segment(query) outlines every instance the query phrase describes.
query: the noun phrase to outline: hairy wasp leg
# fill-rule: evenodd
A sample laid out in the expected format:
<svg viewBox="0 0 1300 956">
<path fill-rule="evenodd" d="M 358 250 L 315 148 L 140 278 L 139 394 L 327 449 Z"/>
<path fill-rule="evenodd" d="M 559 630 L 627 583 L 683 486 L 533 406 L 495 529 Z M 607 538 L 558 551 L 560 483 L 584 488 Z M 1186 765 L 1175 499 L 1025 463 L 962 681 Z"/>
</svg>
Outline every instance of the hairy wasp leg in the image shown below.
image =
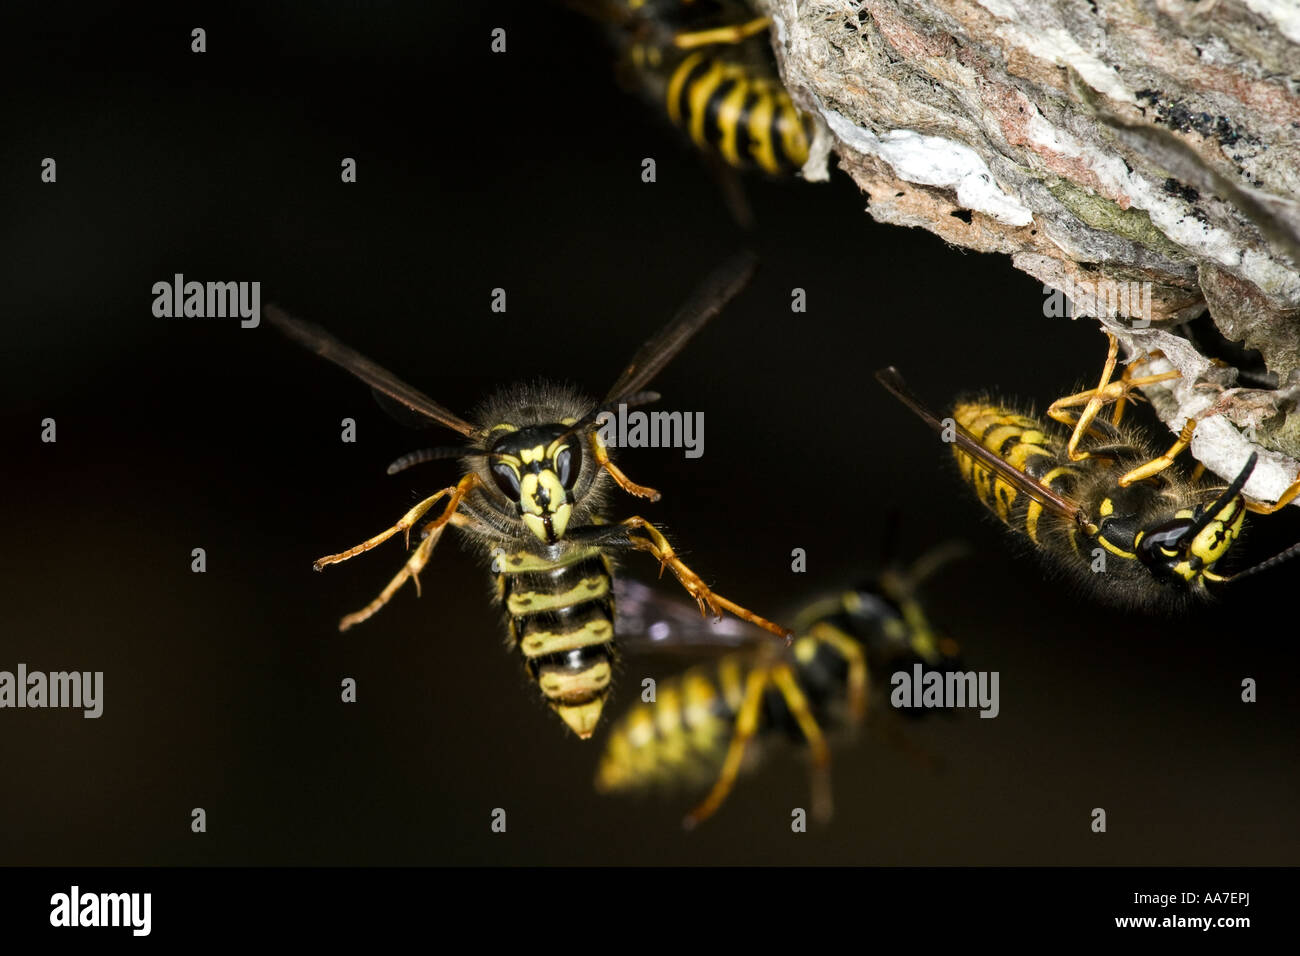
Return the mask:
<svg viewBox="0 0 1300 956">
<path fill-rule="evenodd" d="M 415 580 L 418 594 L 418 575 L 427 563 L 445 525 L 425 538 L 414 551 L 403 567 L 384 589 L 379 596 L 362 609 L 347 615 L 340 620 L 338 627 L 340 632 L 346 631 L 353 626 L 365 621 L 379 611 L 392 597 L 408 578 Z"/>
<path fill-rule="evenodd" d="M 714 785 L 704 800 L 687 815 L 683 822 L 684 827 L 691 829 L 712 815 L 727 797 L 734 786 L 746 747 L 757 733 L 759 716 L 764 692 L 772 676 L 770 669 L 757 666 L 746 678 L 745 693 L 738 711 L 734 730 L 720 771 Z"/>
<path fill-rule="evenodd" d="M 347 615 L 340 621 L 339 630 L 344 631 L 372 616 L 385 605 L 408 578 L 414 583 L 417 597 L 422 596 L 419 575 L 427 563 L 438 540 L 448 524 L 462 528 L 468 528 L 482 533 L 487 530 L 481 523 L 459 513 L 453 513 L 446 520 L 441 516 L 429 522 L 422 530 L 421 541 L 404 566 L 377 598 L 360 611 Z"/>
<path fill-rule="evenodd" d="M 590 442 L 594 459 L 599 467 L 607 471 L 620 488 L 631 495 L 655 501 L 659 500 L 661 496 L 657 490 L 632 482 L 611 460 L 606 449 L 597 432 L 592 431 Z"/>
<path fill-rule="evenodd" d="M 1079 443 L 1102 407 L 1112 402 L 1123 402 L 1134 401 L 1131 396 L 1134 389 L 1179 377 L 1178 369 L 1156 375 L 1143 376 L 1136 378 L 1125 375 L 1117 381 L 1109 381 L 1115 370 L 1115 358 L 1118 354 L 1119 341 L 1110 335 L 1110 350 L 1106 356 L 1106 366 L 1101 376 L 1101 384 L 1096 388 L 1059 398 L 1048 407 L 1048 418 L 1074 429 L 1066 449 L 1072 463 L 1088 458 L 1088 451 L 1079 451 Z M 1080 405 L 1085 406 L 1077 418 L 1065 409 Z M 1118 424 L 1124 413 L 1119 410 L 1112 423 Z"/>
<path fill-rule="evenodd" d="M 1257 502 L 1246 500 L 1245 506 L 1249 511 L 1259 514 L 1271 514 L 1288 505 L 1300 495 L 1300 474 L 1296 479 L 1281 496 L 1276 502 L 1271 503 Z"/>
<path fill-rule="evenodd" d="M 853 722 L 859 722 L 866 716 L 869 700 L 869 670 L 866 658 L 859 643 L 851 639 L 831 625 L 823 621 L 813 626 L 807 637 L 830 644 L 848 662 L 847 683 L 847 700 L 850 717 Z M 796 656 L 798 653 L 798 644 L 796 644 Z"/>
<path fill-rule="evenodd" d="M 1128 365 L 1121 376 L 1121 381 L 1126 383 L 1127 387 L 1117 400 L 1112 417 L 1112 425 L 1118 426 L 1121 422 L 1132 389 L 1140 385 L 1151 384 L 1180 377 L 1180 373 L 1175 370 L 1153 376 L 1148 376 L 1136 382 L 1133 377 L 1134 371 L 1139 367 L 1147 364 L 1156 359 L 1165 358 L 1162 350 L 1154 350 L 1140 357 Z"/>
<path fill-rule="evenodd" d="M 442 515 L 437 521 L 438 525 L 445 524 L 451 514 L 456 510 L 467 493 L 481 482 L 476 474 L 465 475 L 457 485 L 444 488 L 415 506 L 402 517 L 395 525 L 347 551 L 323 557 L 314 562 L 313 569 L 319 571 L 328 565 L 341 562 L 372 549 L 387 540 L 400 531 L 406 533 L 406 543 L 409 548 L 409 530 L 431 507 L 444 497 L 450 495 L 451 499 Z"/>
<path fill-rule="evenodd" d="M 719 44 L 737 44 L 754 35 L 764 32 L 770 28 L 770 20 L 766 17 L 759 17 L 742 24 L 736 24 L 700 31 L 683 31 L 673 34 L 673 45 L 679 49 L 693 49 L 703 46 Z"/>
<path fill-rule="evenodd" d="M 1173 464 L 1175 459 L 1190 443 L 1196 427 L 1195 419 L 1189 419 L 1182 429 L 1177 440 L 1164 454 L 1140 466 L 1129 471 L 1118 480 L 1119 486 L 1126 487 L 1135 482 L 1145 479 L 1161 472 Z"/>
<path fill-rule="evenodd" d="M 832 793 L 829 776 L 830 750 L 804 695 L 788 665 L 779 665 L 774 670 L 773 679 L 791 713 L 794 717 L 809 746 L 812 805 L 812 813 L 815 819 L 825 822 L 832 816 Z"/>
<path fill-rule="evenodd" d="M 677 557 L 671 545 L 657 528 L 640 516 L 634 516 L 619 523 L 624 527 L 644 532 L 646 538 L 629 536 L 628 541 L 634 548 L 648 552 L 660 561 L 660 575 L 665 567 L 670 567 L 684 588 L 698 602 L 702 615 L 710 612 L 719 619 L 724 609 L 739 618 L 762 628 L 782 638 L 788 646 L 794 637 L 791 632 L 718 594 L 707 587 L 701 578 Z"/>
</svg>

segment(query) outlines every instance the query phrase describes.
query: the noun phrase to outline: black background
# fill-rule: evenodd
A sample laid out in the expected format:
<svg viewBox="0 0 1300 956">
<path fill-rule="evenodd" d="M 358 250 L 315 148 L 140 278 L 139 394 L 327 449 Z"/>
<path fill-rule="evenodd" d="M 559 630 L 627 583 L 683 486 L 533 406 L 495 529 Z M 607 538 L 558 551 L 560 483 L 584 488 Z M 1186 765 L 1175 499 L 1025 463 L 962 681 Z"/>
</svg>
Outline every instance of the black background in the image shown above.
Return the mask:
<svg viewBox="0 0 1300 956">
<path fill-rule="evenodd" d="M 662 503 L 619 502 L 669 527 L 695 567 L 730 597 L 774 615 L 871 567 L 887 513 L 898 510 L 912 554 L 958 536 L 976 552 L 929 588 L 931 619 L 961 643 L 971 667 L 1001 672 L 1001 716 L 909 724 L 908 739 L 943 762 L 935 771 L 870 732 L 835 756 L 836 820 L 803 836 L 790 833 L 790 808 L 808 804 L 800 758 L 780 754 L 744 781 L 716 819 L 689 835 L 677 826 L 692 797 L 643 801 L 597 797 L 590 783 L 602 738 L 577 742 L 541 704 L 504 641 L 484 573 L 446 538 L 425 574 L 422 600 L 406 590 L 375 620 L 339 636 L 336 618 L 370 600 L 402 563 L 396 543 L 317 576 L 310 561 L 375 533 L 454 473 L 448 464 L 387 478 L 383 467 L 408 449 L 440 441 L 390 422 L 356 381 L 284 343 L 268 326 L 152 317 L 152 284 L 172 278 L 261 281 L 264 296 L 318 322 L 452 408 L 466 411 L 498 384 L 540 376 L 571 380 L 597 395 L 703 275 L 743 243 L 703 163 L 664 125 L 616 86 L 599 30 L 555 6 L 532 4 L 317 4 L 275 11 L 253 4 L 154 15 L 50 7 L 9 17 L 4 196 L 0 668 L 104 670 L 106 712 L 98 721 L 60 710 L 0 711 L 0 864 L 687 863 L 692 862 L 1266 864 L 1296 861 L 1296 782 L 1293 593 L 1300 561 L 1245 585 L 1228 602 L 1175 621 L 1095 608 L 1053 584 L 983 516 L 930 434 L 870 379 L 872 369 L 894 362 L 935 402 L 981 387 L 1045 403 L 1098 371 L 1106 343 L 1092 322 L 1043 318 L 1041 287 L 1000 257 L 961 253 L 926 233 L 876 225 L 844 173 L 828 184 L 748 182 L 763 272 L 658 380 L 666 408 L 705 412 L 705 456 L 633 449 L 620 460 L 632 478 L 664 490 Z M 1255 522 L 1246 550 L 1258 560 L 1300 537 L 1290 512 Z M 644 664 L 629 662 L 614 712 L 632 696 Z M 189 53 L 191 27 L 207 28 L 208 53 Z M 342 157 L 357 158 L 359 183 L 339 183 Z M 341 678 L 358 680 L 359 703 L 339 703 Z M 790 574 L 791 548 L 808 550 L 808 574 Z M 1259 680 L 1259 704 L 1239 702 L 1245 676 Z M 1109 833 L 1089 831 L 1092 807 L 1109 811 Z M 359 442 L 339 442 L 341 418 L 358 420 Z M 190 833 L 190 808 L 206 808 L 208 833 Z M 58 420 L 58 444 L 39 442 L 43 417 Z M 58 160 L 58 184 L 39 182 L 44 156 Z M 489 53 L 494 26 L 507 28 L 508 53 Z M 507 314 L 488 310 L 493 287 L 508 290 Z M 807 290 L 808 313 L 790 313 L 791 288 Z M 494 807 L 508 810 L 508 833 L 489 832 Z M 640 182 L 644 156 L 658 160 L 658 182 Z M 206 548 L 208 572 L 190 573 L 193 547 Z"/>
</svg>

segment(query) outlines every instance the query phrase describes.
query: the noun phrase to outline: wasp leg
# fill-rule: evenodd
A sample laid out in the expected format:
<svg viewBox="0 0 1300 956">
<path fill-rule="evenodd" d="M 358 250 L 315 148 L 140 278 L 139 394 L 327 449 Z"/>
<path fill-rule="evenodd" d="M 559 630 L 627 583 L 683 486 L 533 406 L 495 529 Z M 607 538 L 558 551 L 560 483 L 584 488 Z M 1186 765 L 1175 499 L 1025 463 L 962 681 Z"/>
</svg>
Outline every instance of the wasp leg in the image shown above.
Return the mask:
<svg viewBox="0 0 1300 956">
<path fill-rule="evenodd" d="M 869 700 L 869 668 L 861 646 L 831 625 L 823 621 L 815 625 L 808 633 L 808 637 L 821 641 L 825 641 L 844 657 L 848 664 L 847 683 L 847 698 L 850 717 L 854 723 L 859 722 L 866 716 Z"/>
<path fill-rule="evenodd" d="M 314 562 L 313 568 L 318 571 L 328 565 L 341 562 L 372 549 L 387 540 L 399 531 L 406 532 L 406 542 L 409 548 L 409 530 L 433 505 L 450 494 L 451 499 L 438 522 L 442 524 L 449 520 L 449 515 L 457 509 L 464 497 L 480 480 L 476 474 L 465 475 L 457 485 L 443 489 L 416 505 L 409 511 L 393 526 L 359 545 L 340 553 L 323 557 Z"/>
<path fill-rule="evenodd" d="M 1191 441 L 1196 425 L 1196 420 L 1189 419 L 1184 426 L 1174 444 L 1162 455 L 1140 466 L 1129 471 L 1118 480 L 1119 486 L 1126 487 L 1136 482 L 1155 475 L 1172 465 L 1176 456 L 1184 450 Z"/>
<path fill-rule="evenodd" d="M 788 646 L 794 637 L 791 632 L 715 593 L 704 584 L 703 580 L 677 557 L 672 547 L 660 531 L 652 524 L 637 515 L 619 522 L 622 527 L 643 532 L 647 537 L 628 536 L 628 541 L 636 549 L 646 551 L 659 560 L 661 576 L 665 567 L 670 567 L 684 588 L 697 602 L 703 615 L 709 612 L 720 619 L 723 609 L 782 638 Z"/>
<path fill-rule="evenodd" d="M 699 31 L 684 31 L 675 33 L 673 37 L 673 45 L 679 49 L 693 49 L 704 46 L 719 44 L 738 44 L 750 37 L 770 29 L 770 20 L 766 17 L 759 17 L 742 24 L 737 24 Z"/>
<path fill-rule="evenodd" d="M 1153 350 L 1128 365 L 1121 376 L 1121 381 L 1128 385 L 1123 394 L 1117 399 L 1112 417 L 1112 425 L 1118 426 L 1122 420 L 1126 404 L 1130 399 L 1131 390 L 1141 384 L 1153 384 L 1160 381 L 1170 380 L 1181 376 L 1176 370 L 1155 376 L 1149 376 L 1136 382 L 1133 377 L 1134 370 L 1159 358 L 1165 358 L 1162 350 Z"/>
<path fill-rule="evenodd" d="M 592 431 L 590 442 L 595 461 L 599 467 L 607 471 L 616 483 L 626 492 L 634 496 L 646 498 L 652 501 L 658 501 L 661 496 L 657 490 L 634 483 L 612 462 L 604 445 L 597 432 Z"/>
<path fill-rule="evenodd" d="M 1057 399 L 1047 410 L 1047 415 L 1054 420 L 1071 427 L 1073 431 L 1067 445 L 1067 455 L 1072 462 L 1089 458 L 1088 452 L 1079 450 L 1078 446 L 1102 407 L 1112 402 L 1118 403 L 1112 424 L 1118 424 L 1122 417 L 1123 402 L 1133 400 L 1132 393 L 1136 388 L 1181 377 L 1177 370 L 1136 378 L 1126 371 L 1119 381 L 1111 381 L 1118 355 L 1118 340 L 1107 332 L 1109 344 L 1107 357 L 1098 388 Z M 1076 418 L 1064 410 L 1081 404 L 1085 407 Z M 1132 364 L 1137 365 L 1158 356 L 1156 352 Z"/>
<path fill-rule="evenodd" d="M 411 555 L 403 567 L 384 589 L 379 596 L 362 609 L 347 615 L 340 620 L 338 627 L 339 631 L 343 632 L 371 617 L 382 608 L 405 582 L 409 578 L 414 579 L 418 590 L 418 575 L 427 563 L 445 525 L 423 540 Z"/>
<path fill-rule="evenodd" d="M 1198 483 L 1203 476 L 1206 469 L 1203 463 L 1198 462 L 1190 475 L 1190 481 L 1194 484 Z"/>
<path fill-rule="evenodd" d="M 1293 483 L 1281 496 L 1277 501 L 1272 503 L 1256 502 L 1248 500 L 1244 503 L 1248 511 L 1259 514 L 1271 514 L 1288 505 L 1300 495 L 1300 475 Z"/>
<path fill-rule="evenodd" d="M 734 730 L 720 771 L 712 789 L 702 802 L 687 815 L 683 822 L 684 827 L 691 829 L 713 814 L 727 797 L 734 785 L 746 747 L 756 734 L 763 694 L 772 677 L 771 671 L 765 667 L 757 667 L 747 676 L 744 696 L 738 711 Z"/>
<path fill-rule="evenodd" d="M 825 822 L 832 816 L 832 795 L 829 776 L 830 752 L 824 736 L 812 714 L 806 698 L 797 683 L 788 665 L 780 665 L 774 670 L 773 678 L 788 708 L 795 719 L 809 746 L 811 766 L 812 813 L 815 819 Z"/>
</svg>

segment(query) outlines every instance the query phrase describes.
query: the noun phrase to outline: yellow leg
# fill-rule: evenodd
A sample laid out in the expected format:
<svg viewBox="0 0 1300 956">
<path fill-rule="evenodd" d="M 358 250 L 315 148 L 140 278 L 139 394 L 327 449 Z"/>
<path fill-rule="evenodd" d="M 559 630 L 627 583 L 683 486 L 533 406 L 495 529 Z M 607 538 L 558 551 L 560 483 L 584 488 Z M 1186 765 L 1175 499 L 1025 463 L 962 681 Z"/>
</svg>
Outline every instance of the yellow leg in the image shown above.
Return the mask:
<svg viewBox="0 0 1300 956">
<path fill-rule="evenodd" d="M 1262 514 L 1271 514 L 1288 505 L 1300 495 L 1300 474 L 1276 502 L 1270 503 L 1256 502 L 1248 500 L 1245 503 L 1246 508 L 1253 513 Z"/>
<path fill-rule="evenodd" d="M 1138 367 L 1149 363 L 1155 359 L 1164 357 L 1164 353 L 1160 350 L 1155 350 L 1139 358 L 1126 367 L 1121 377 L 1121 381 L 1127 386 L 1122 395 L 1117 399 L 1112 417 L 1112 424 L 1117 426 L 1121 423 L 1126 405 L 1133 388 L 1137 387 L 1134 381 L 1133 374 Z M 1180 372 L 1173 370 L 1156 376 L 1150 376 L 1140 380 L 1140 384 L 1151 384 L 1180 377 Z"/>
<path fill-rule="evenodd" d="M 1098 388 L 1057 399 L 1047 410 L 1047 415 L 1054 420 L 1074 428 L 1066 450 L 1071 461 L 1078 461 L 1089 457 L 1088 452 L 1078 451 L 1078 446 L 1102 407 L 1111 402 L 1118 403 L 1113 421 L 1116 425 L 1122 417 L 1123 403 L 1131 400 L 1133 389 L 1179 377 L 1180 373 L 1176 370 L 1155 375 L 1135 378 L 1126 372 L 1119 381 L 1111 382 L 1118 355 L 1118 340 L 1108 333 L 1109 349 Z M 1085 406 L 1076 419 L 1066 409 L 1079 405 Z"/>
<path fill-rule="evenodd" d="M 734 730 L 721 769 L 712 789 L 703 801 L 687 815 L 682 824 L 688 829 L 693 828 L 713 814 L 727 797 L 733 787 L 740 768 L 745 749 L 756 733 L 763 694 L 771 678 L 771 673 L 767 668 L 759 667 L 748 674 L 743 700 L 738 711 Z"/>
<path fill-rule="evenodd" d="M 848 662 L 847 685 L 847 698 L 850 717 L 853 722 L 860 722 L 866 715 L 869 703 L 869 670 L 866 658 L 859 644 L 822 620 L 808 631 L 808 636 L 831 645 Z"/>
<path fill-rule="evenodd" d="M 788 665 L 780 665 L 774 670 L 773 679 L 809 746 L 811 766 L 812 813 L 815 819 L 823 821 L 829 820 L 832 814 L 832 794 L 829 777 L 830 751 L 825 739 L 811 712 L 808 703 Z"/>
<path fill-rule="evenodd" d="M 765 31 L 771 26 L 767 17 L 759 17 L 742 24 L 738 24 L 700 31 L 680 32 L 674 35 L 673 42 L 678 49 L 694 49 L 699 47 L 717 44 L 737 44 L 752 36 Z"/>
<path fill-rule="evenodd" d="M 379 596 L 364 608 L 356 612 L 347 615 L 340 620 L 338 627 L 340 632 L 346 631 L 353 626 L 367 620 L 382 608 L 405 582 L 409 578 L 415 581 L 418 593 L 419 588 L 418 575 L 427 563 L 445 525 L 428 536 L 422 541 L 399 572 L 384 589 Z"/>
<path fill-rule="evenodd" d="M 627 493 L 654 501 L 658 501 L 661 496 L 657 490 L 634 483 L 612 462 L 604 445 L 601 441 L 597 432 L 593 431 L 591 435 L 590 443 L 595 460 L 598 466 L 606 470 L 617 484 Z"/>
<path fill-rule="evenodd" d="M 707 587 L 701 578 L 678 558 L 668 541 L 656 527 L 640 516 L 634 516 L 619 523 L 623 526 L 643 533 L 648 537 L 629 536 L 629 542 L 634 547 L 647 552 L 659 560 L 661 576 L 665 567 L 671 568 L 681 584 L 696 601 L 703 616 L 710 612 L 719 619 L 724 609 L 735 616 L 758 626 L 780 637 L 789 645 L 793 639 L 792 632 L 717 594 Z"/>
<path fill-rule="evenodd" d="M 1198 462 L 1190 476 L 1190 481 L 1194 484 L 1198 483 L 1203 476 L 1206 469 L 1205 468 L 1204 464 Z"/>
<path fill-rule="evenodd" d="M 1173 464 L 1175 457 L 1187 447 L 1191 440 L 1196 426 L 1196 420 L 1189 419 L 1184 426 L 1174 444 L 1162 455 L 1128 472 L 1119 479 L 1118 484 L 1122 487 L 1127 487 L 1133 483 L 1150 477 L 1161 472 Z"/>
</svg>

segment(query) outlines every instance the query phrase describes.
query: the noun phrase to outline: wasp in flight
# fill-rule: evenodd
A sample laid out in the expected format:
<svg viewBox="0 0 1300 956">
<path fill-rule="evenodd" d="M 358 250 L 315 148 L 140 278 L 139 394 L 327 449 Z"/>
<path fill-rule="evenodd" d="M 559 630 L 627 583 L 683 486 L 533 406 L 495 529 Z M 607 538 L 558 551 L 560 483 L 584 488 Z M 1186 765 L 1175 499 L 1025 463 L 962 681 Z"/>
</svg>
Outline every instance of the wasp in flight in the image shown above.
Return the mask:
<svg viewBox="0 0 1300 956">
<path fill-rule="evenodd" d="M 637 581 L 620 581 L 620 624 L 634 649 L 653 651 L 734 648 L 719 658 L 657 683 L 654 702 L 637 702 L 616 722 L 603 752 L 595 782 L 599 793 L 623 793 L 659 787 L 691 787 L 714 781 L 706 797 L 686 817 L 683 824 L 692 828 L 715 813 L 734 787 L 742 767 L 752 767 L 773 740 L 785 738 L 807 749 L 811 765 L 813 815 L 824 820 L 831 815 L 828 732 L 847 731 L 861 723 L 874 699 L 886 693 L 890 674 L 917 664 L 944 672 L 958 667 L 957 644 L 932 630 L 917 595 L 920 583 L 965 549 L 953 544 L 933 550 L 908 569 L 890 568 L 873 581 L 808 605 L 796 619 L 794 645 L 785 650 L 761 639 L 762 635 L 738 621 L 704 622 L 682 602 L 658 595 Z"/>
<path fill-rule="evenodd" d="M 660 332 L 643 345 L 601 403 L 560 386 L 547 384 L 503 389 L 487 400 L 472 421 L 464 420 L 318 328 L 268 305 L 266 318 L 296 343 L 351 372 L 386 398 L 466 438 L 464 447 L 421 450 L 397 460 L 388 468 L 390 475 L 422 462 L 451 457 L 460 459 L 463 477 L 415 505 L 395 524 L 351 549 L 316 560 L 315 570 L 353 558 L 402 533 L 409 547 L 411 529 L 436 506 L 442 506 L 422 528 L 419 542 L 398 574 L 368 606 L 341 619 L 340 631 L 370 619 L 410 579 L 419 594 L 419 577 L 446 527 L 455 527 L 492 566 L 510 637 L 551 708 L 580 739 L 591 737 L 609 690 L 615 660 L 614 555 L 631 550 L 645 551 L 673 573 L 705 614 L 725 611 L 787 640 L 787 631 L 713 591 L 678 556 L 658 527 L 639 515 L 612 522 L 607 512 L 608 481 L 635 497 L 658 500 L 658 492 L 630 481 L 613 462 L 598 430 L 602 410 L 651 402 L 659 396 L 642 390 L 685 345 L 746 284 L 755 266 L 750 257 L 735 259 L 712 277 Z"/>
<path fill-rule="evenodd" d="M 777 74 L 771 51 L 765 43 L 771 24 L 767 17 L 755 17 L 743 0 L 574 0 L 573 5 L 608 24 L 622 53 L 621 72 L 706 154 L 738 170 L 758 169 L 771 176 L 790 176 L 807 162 L 813 130 L 810 120 L 795 107 Z"/>
<path fill-rule="evenodd" d="M 1118 353 L 1117 339 L 1109 335 L 1109 351 L 1099 386 L 1057 400 L 1047 409 L 1047 421 L 991 397 L 956 401 L 949 419 L 942 419 L 911 394 L 897 369 L 890 367 L 876 373 L 882 385 L 951 443 L 961 477 L 973 487 L 979 500 L 1013 531 L 1025 537 L 1041 555 L 1100 601 L 1129 607 L 1178 609 L 1220 587 L 1299 555 L 1300 544 L 1235 575 L 1223 575 L 1215 569 L 1241 535 L 1246 512 L 1271 513 L 1290 503 L 1300 492 L 1299 479 L 1274 503 L 1247 500 L 1242 491 L 1258 459 L 1254 452 L 1227 487 L 1203 483 L 1203 466 L 1184 476 L 1174 466 L 1177 455 L 1190 444 L 1196 423 L 1190 418 L 1169 450 L 1159 454 L 1137 431 L 1123 423 L 1124 404 L 1137 400 L 1134 389 L 1179 377 L 1177 370 L 1139 376 L 1133 371 L 1162 355 L 1156 351 L 1127 366 L 1118 381 L 1113 379 Z M 1109 422 L 1098 413 L 1113 404 Z M 1059 431 L 1051 422 L 1070 427 L 1068 433 Z"/>
</svg>

